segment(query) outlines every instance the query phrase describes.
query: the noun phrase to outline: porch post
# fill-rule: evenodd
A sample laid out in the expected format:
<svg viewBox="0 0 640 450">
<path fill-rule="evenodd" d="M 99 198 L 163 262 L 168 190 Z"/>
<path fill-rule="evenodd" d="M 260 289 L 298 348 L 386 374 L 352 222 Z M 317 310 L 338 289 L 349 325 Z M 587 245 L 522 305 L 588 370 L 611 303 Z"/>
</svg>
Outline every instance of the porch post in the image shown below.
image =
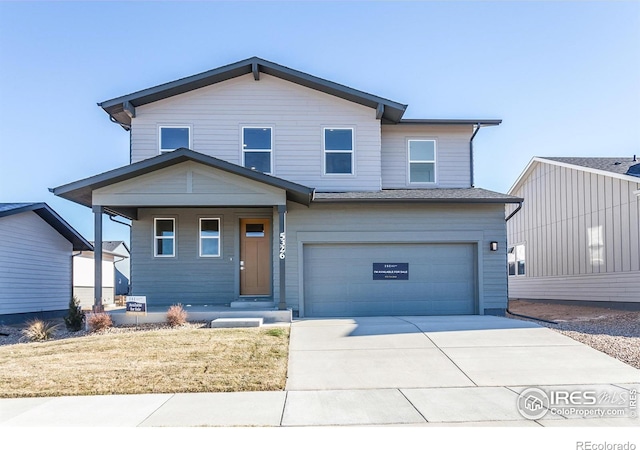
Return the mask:
<svg viewBox="0 0 640 450">
<path fill-rule="evenodd" d="M 285 268 L 286 246 L 286 214 L 287 210 L 286 205 L 278 205 L 279 227 L 279 299 L 278 310 L 285 310 L 287 306 L 286 303 L 286 283 Z"/>
<path fill-rule="evenodd" d="M 102 303 L 102 244 L 103 238 L 102 221 L 103 207 L 99 205 L 93 205 L 94 221 L 94 299 L 93 312 L 102 312 L 104 311 Z"/>
</svg>

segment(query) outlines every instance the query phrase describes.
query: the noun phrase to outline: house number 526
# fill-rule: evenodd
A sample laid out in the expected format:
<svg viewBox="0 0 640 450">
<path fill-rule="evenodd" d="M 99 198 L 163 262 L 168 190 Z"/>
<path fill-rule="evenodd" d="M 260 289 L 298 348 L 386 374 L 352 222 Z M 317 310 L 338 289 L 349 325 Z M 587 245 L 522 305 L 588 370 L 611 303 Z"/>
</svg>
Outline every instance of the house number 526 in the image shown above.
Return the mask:
<svg viewBox="0 0 640 450">
<path fill-rule="evenodd" d="M 286 245 L 286 237 L 284 232 L 283 232 L 279 234 L 279 258 L 281 259 L 285 259 Z"/>
</svg>

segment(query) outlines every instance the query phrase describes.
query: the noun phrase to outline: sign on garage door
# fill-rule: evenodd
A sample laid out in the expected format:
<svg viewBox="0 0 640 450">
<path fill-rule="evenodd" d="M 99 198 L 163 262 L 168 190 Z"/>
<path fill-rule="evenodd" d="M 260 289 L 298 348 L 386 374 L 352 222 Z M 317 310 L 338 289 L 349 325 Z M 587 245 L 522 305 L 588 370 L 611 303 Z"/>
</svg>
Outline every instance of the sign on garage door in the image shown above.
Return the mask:
<svg viewBox="0 0 640 450">
<path fill-rule="evenodd" d="M 336 316 L 418 315 L 477 314 L 477 277 L 475 244 L 346 244 L 304 244 L 304 315 L 309 317 Z M 403 267 L 411 267 L 410 277 L 403 279 L 392 278 L 387 280 L 372 278 L 372 267 L 385 261 L 402 261 Z"/>
</svg>

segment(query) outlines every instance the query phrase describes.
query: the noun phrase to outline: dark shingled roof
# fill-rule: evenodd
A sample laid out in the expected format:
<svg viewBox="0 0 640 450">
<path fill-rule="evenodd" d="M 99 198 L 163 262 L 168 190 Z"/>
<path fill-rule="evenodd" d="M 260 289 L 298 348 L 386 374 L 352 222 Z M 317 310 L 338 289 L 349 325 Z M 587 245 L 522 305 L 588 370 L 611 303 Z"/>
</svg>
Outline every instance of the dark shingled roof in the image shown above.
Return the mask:
<svg viewBox="0 0 640 450">
<path fill-rule="evenodd" d="M 418 202 L 429 203 L 433 202 L 446 203 L 519 203 L 524 199 L 479 188 L 458 188 L 444 189 L 438 188 L 436 189 L 389 189 L 378 191 L 352 192 L 332 193 L 322 193 L 316 192 L 314 202 L 364 202 L 368 201 L 375 202 Z"/>
<path fill-rule="evenodd" d="M 53 210 L 45 203 L 0 203 L 0 218 L 17 214 L 31 211 L 39 216 L 73 245 L 73 251 L 93 251 L 93 246 Z"/>
<path fill-rule="evenodd" d="M 541 158 L 558 162 L 599 170 L 606 171 L 618 174 L 640 177 L 640 161 L 634 161 L 634 157 L 541 157 Z"/>
</svg>

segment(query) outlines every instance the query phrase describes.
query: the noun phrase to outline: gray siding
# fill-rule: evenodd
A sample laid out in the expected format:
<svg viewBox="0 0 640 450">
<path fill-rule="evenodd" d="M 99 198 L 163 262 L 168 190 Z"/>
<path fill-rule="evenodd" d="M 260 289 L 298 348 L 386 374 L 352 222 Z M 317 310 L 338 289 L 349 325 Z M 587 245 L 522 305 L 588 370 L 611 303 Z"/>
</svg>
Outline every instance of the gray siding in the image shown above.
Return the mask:
<svg viewBox="0 0 640 450">
<path fill-rule="evenodd" d="M 202 305 L 227 304 L 237 299 L 239 294 L 239 248 L 238 225 L 241 217 L 268 217 L 273 219 L 273 210 L 269 208 L 242 209 L 220 208 L 164 208 L 162 209 L 139 209 L 139 220 L 133 222 L 131 237 L 131 273 L 132 295 L 146 295 L 149 306 L 168 306 L 175 303 Z M 176 257 L 164 258 L 154 257 L 153 240 L 154 217 L 176 218 Z M 221 257 L 199 257 L 198 224 L 201 217 L 221 219 Z M 274 265 L 275 279 L 278 275 L 277 265 Z M 274 227 L 277 231 L 277 223 L 274 219 Z"/>
<path fill-rule="evenodd" d="M 380 190 L 380 122 L 375 119 L 375 110 L 279 79 L 262 73 L 258 82 L 250 74 L 136 108 L 136 116 L 132 121 L 132 163 L 158 155 L 158 126 L 163 125 L 190 125 L 192 134 L 192 149 L 240 165 L 242 161 L 241 142 L 241 126 L 273 126 L 273 175 L 322 190 Z M 323 175 L 322 130 L 324 126 L 332 127 L 353 127 L 355 134 L 355 176 Z"/>
<path fill-rule="evenodd" d="M 63 237 L 32 211 L 0 218 L 0 314 L 10 314 L 30 312 L 65 310 L 71 297 L 72 273 L 72 244 Z"/>
<path fill-rule="evenodd" d="M 640 188 L 640 184 L 612 177 L 575 169 L 537 162 L 517 189 L 511 194 L 525 198 L 522 210 L 507 224 L 510 245 L 524 243 L 526 247 L 526 276 L 509 276 L 510 298 L 525 298 L 567 300 L 618 301 L 640 301 L 640 199 L 632 192 Z"/>
<path fill-rule="evenodd" d="M 453 126 L 415 125 L 382 125 L 382 185 L 384 189 L 420 187 L 409 183 L 408 170 L 408 139 L 436 139 L 436 183 L 431 187 L 452 188 L 467 188 L 471 185 L 469 142 L 473 129 L 470 125 Z"/>
<path fill-rule="evenodd" d="M 304 243 L 435 243 L 475 243 L 478 247 L 478 298 L 480 313 L 487 309 L 505 309 L 507 302 L 506 248 L 506 230 L 502 205 L 404 205 L 363 205 L 313 204 L 308 208 L 290 202 L 287 220 L 287 297 L 289 306 L 297 310 L 303 303 L 304 290 L 302 285 L 303 261 L 302 253 Z M 498 241 L 500 252 L 488 252 L 490 241 Z"/>
</svg>

